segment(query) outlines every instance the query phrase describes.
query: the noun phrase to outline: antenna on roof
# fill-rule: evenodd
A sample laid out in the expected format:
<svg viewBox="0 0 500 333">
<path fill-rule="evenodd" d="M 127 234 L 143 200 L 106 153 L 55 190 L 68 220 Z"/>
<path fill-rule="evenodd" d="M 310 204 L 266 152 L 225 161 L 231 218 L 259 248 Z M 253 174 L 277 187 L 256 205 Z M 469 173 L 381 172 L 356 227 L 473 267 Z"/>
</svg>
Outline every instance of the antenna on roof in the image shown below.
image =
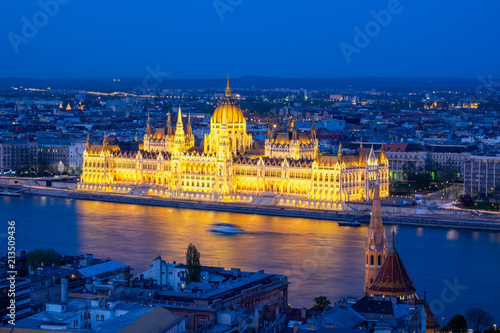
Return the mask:
<svg viewBox="0 0 500 333">
<path fill-rule="evenodd" d="M 392 232 L 392 246 L 395 247 L 395 228 L 393 225 Z"/>
</svg>

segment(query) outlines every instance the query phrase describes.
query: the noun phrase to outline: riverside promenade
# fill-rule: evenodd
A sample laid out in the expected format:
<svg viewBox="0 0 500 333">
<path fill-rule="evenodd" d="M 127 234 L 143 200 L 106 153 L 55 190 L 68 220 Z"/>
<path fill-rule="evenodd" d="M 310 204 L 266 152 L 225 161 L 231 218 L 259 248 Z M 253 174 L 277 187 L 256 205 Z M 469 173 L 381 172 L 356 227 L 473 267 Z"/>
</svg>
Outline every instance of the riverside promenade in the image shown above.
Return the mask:
<svg viewBox="0 0 500 333">
<path fill-rule="evenodd" d="M 369 223 L 370 216 L 368 211 L 361 213 L 355 210 L 335 212 L 315 209 L 280 207 L 249 204 L 218 203 L 189 200 L 174 200 L 145 195 L 141 195 L 102 193 L 63 189 L 39 186 L 21 186 L 23 194 L 63 197 L 75 199 L 157 206 L 190 209 L 221 211 L 248 214 L 254 214 L 276 216 L 320 219 L 338 221 L 349 221 L 355 219 L 365 224 Z M 439 214 L 433 214 L 428 211 L 424 214 L 417 214 L 409 210 L 400 210 L 396 213 L 393 207 L 387 207 L 387 211 L 384 215 L 384 223 L 388 225 L 410 225 L 422 227 L 426 226 L 452 228 L 461 228 L 481 230 L 500 231 L 500 214 L 492 214 L 487 217 L 476 217 L 466 213 L 453 215 Z"/>
</svg>

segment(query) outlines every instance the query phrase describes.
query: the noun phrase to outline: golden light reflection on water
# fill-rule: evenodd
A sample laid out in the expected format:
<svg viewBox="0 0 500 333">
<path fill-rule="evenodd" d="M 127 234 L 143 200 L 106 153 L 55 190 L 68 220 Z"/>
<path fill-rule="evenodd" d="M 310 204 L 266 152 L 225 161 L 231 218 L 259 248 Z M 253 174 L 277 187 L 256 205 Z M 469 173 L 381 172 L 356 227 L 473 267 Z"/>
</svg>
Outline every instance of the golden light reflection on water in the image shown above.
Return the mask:
<svg viewBox="0 0 500 333">
<path fill-rule="evenodd" d="M 188 244 L 193 242 L 200 252 L 202 264 L 229 268 L 234 267 L 255 271 L 261 269 L 279 273 L 288 272 L 291 280 L 302 287 L 319 283 L 326 283 L 321 279 L 330 279 L 326 284 L 335 282 L 331 275 L 346 278 L 348 273 L 352 287 L 351 294 L 358 294 L 362 293 L 363 273 L 363 250 L 366 227 L 357 228 L 341 227 L 334 221 L 314 220 L 257 215 L 237 214 L 233 213 L 132 205 L 87 201 L 76 201 L 76 207 L 79 217 L 79 240 L 82 247 L 100 254 L 95 244 L 105 244 L 112 249 L 108 254 L 104 252 L 104 257 L 110 256 L 126 261 L 136 268 L 135 275 L 148 268 L 156 255 L 161 255 L 164 260 L 183 262 Z M 210 232 L 209 227 L 216 222 L 226 222 L 238 225 L 246 233 L 237 235 L 221 235 Z M 353 262 L 353 253 L 360 259 Z M 323 274 L 327 268 L 330 274 Z"/>
<path fill-rule="evenodd" d="M 459 238 L 459 234 L 456 230 L 452 229 L 449 229 L 446 235 L 446 239 L 449 240 L 458 240 Z"/>
<path fill-rule="evenodd" d="M 418 237 L 422 237 L 423 235 L 423 229 L 422 227 L 418 227 L 416 230 L 417 234 Z"/>
<path fill-rule="evenodd" d="M 7 219 L 16 219 L 16 238 L 19 247 L 29 250 L 40 247 L 53 248 L 63 254 L 77 254 L 92 253 L 97 256 L 109 257 L 133 266 L 135 276 L 147 268 L 158 254 L 168 261 L 183 262 L 187 245 L 192 242 L 200 249 L 202 264 L 227 267 L 239 267 L 245 270 L 273 272 L 287 274 L 291 283 L 289 295 L 292 306 L 312 306 L 314 297 L 325 294 L 333 303 L 344 295 L 361 296 L 363 287 L 365 226 L 359 228 L 339 227 L 337 222 L 298 218 L 286 218 L 243 214 L 109 203 L 25 195 L 21 197 L 0 197 L 0 227 L 7 229 Z M 468 286 L 467 293 L 462 294 L 453 304 L 447 305 L 446 312 L 449 316 L 460 312 L 479 297 L 487 304 L 493 304 L 492 311 L 500 296 L 495 277 L 499 272 L 494 263 L 498 262 L 500 250 L 500 233 L 478 231 L 480 241 L 474 240 L 477 234 L 472 230 L 422 227 L 423 234 L 419 235 L 421 229 L 411 226 L 398 226 L 396 241 L 398 251 L 421 296 L 422 290 L 427 289 L 429 297 L 438 297 L 444 287 L 442 280 L 458 278 L 460 283 Z M 224 236 L 211 233 L 206 228 L 215 222 L 233 222 L 248 232 L 242 235 Z M 386 233 L 390 245 L 392 226 L 386 226 Z M 0 246 L 4 245 L 4 239 L 0 239 Z M 496 306 L 496 312 L 500 313 L 500 306 Z M 467 270 L 457 269 L 466 266 Z"/>
</svg>

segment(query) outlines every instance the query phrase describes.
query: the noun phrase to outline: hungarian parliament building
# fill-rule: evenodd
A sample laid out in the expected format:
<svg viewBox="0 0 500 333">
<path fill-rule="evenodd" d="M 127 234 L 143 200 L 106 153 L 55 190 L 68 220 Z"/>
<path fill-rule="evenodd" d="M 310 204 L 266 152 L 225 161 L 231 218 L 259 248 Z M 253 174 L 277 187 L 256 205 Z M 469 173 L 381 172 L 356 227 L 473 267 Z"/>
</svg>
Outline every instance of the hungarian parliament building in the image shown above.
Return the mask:
<svg viewBox="0 0 500 333">
<path fill-rule="evenodd" d="M 144 139 L 138 150 L 125 151 L 110 143 L 104 138 L 102 145 L 92 145 L 88 137 L 83 159 L 83 168 L 78 190 L 100 192 L 154 196 L 168 199 L 210 202 L 222 202 L 329 210 L 343 210 L 346 201 L 367 201 L 372 198 L 375 181 L 380 180 L 380 197 L 387 197 L 389 189 L 389 170 L 387 157 L 383 148 L 380 153 L 375 153 L 372 148 L 359 148 L 355 155 L 343 156 L 340 146 L 337 156 L 320 156 L 313 119 L 310 134 L 298 130 L 293 123 L 284 131 L 276 133 L 269 127 L 264 149 L 256 149 L 253 145 L 252 135 L 247 133 L 246 120 L 241 109 L 232 96 L 228 80 L 225 97 L 215 109 L 210 122 L 210 133 L 205 135 L 202 147 L 196 147 L 189 116 L 185 129 L 180 106 L 174 131 L 169 114 L 166 128 L 151 129 L 149 118 Z"/>
</svg>

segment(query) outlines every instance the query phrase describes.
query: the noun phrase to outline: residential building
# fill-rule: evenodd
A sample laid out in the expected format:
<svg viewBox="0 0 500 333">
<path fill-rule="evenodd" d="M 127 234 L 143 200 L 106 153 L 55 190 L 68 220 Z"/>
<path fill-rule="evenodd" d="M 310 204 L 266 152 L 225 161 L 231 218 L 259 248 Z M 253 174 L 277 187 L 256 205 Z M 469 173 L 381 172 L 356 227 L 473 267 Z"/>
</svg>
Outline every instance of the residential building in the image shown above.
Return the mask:
<svg viewBox="0 0 500 333">
<path fill-rule="evenodd" d="M 478 156 L 472 155 L 464 164 L 463 172 L 464 178 L 464 187 L 465 193 L 473 197 L 486 197 L 491 195 L 500 196 L 500 156 Z"/>
<path fill-rule="evenodd" d="M 38 142 L 38 154 L 39 158 L 38 162 L 40 166 L 49 166 L 58 165 L 60 161 L 66 166 L 68 166 L 70 162 L 70 141 L 63 139 L 40 139 Z"/>
<path fill-rule="evenodd" d="M 38 155 L 38 144 L 36 141 L 24 140 L 18 139 L 20 140 L 0 140 L 0 174 L 7 172 L 14 171 L 18 172 L 37 167 Z"/>
</svg>

